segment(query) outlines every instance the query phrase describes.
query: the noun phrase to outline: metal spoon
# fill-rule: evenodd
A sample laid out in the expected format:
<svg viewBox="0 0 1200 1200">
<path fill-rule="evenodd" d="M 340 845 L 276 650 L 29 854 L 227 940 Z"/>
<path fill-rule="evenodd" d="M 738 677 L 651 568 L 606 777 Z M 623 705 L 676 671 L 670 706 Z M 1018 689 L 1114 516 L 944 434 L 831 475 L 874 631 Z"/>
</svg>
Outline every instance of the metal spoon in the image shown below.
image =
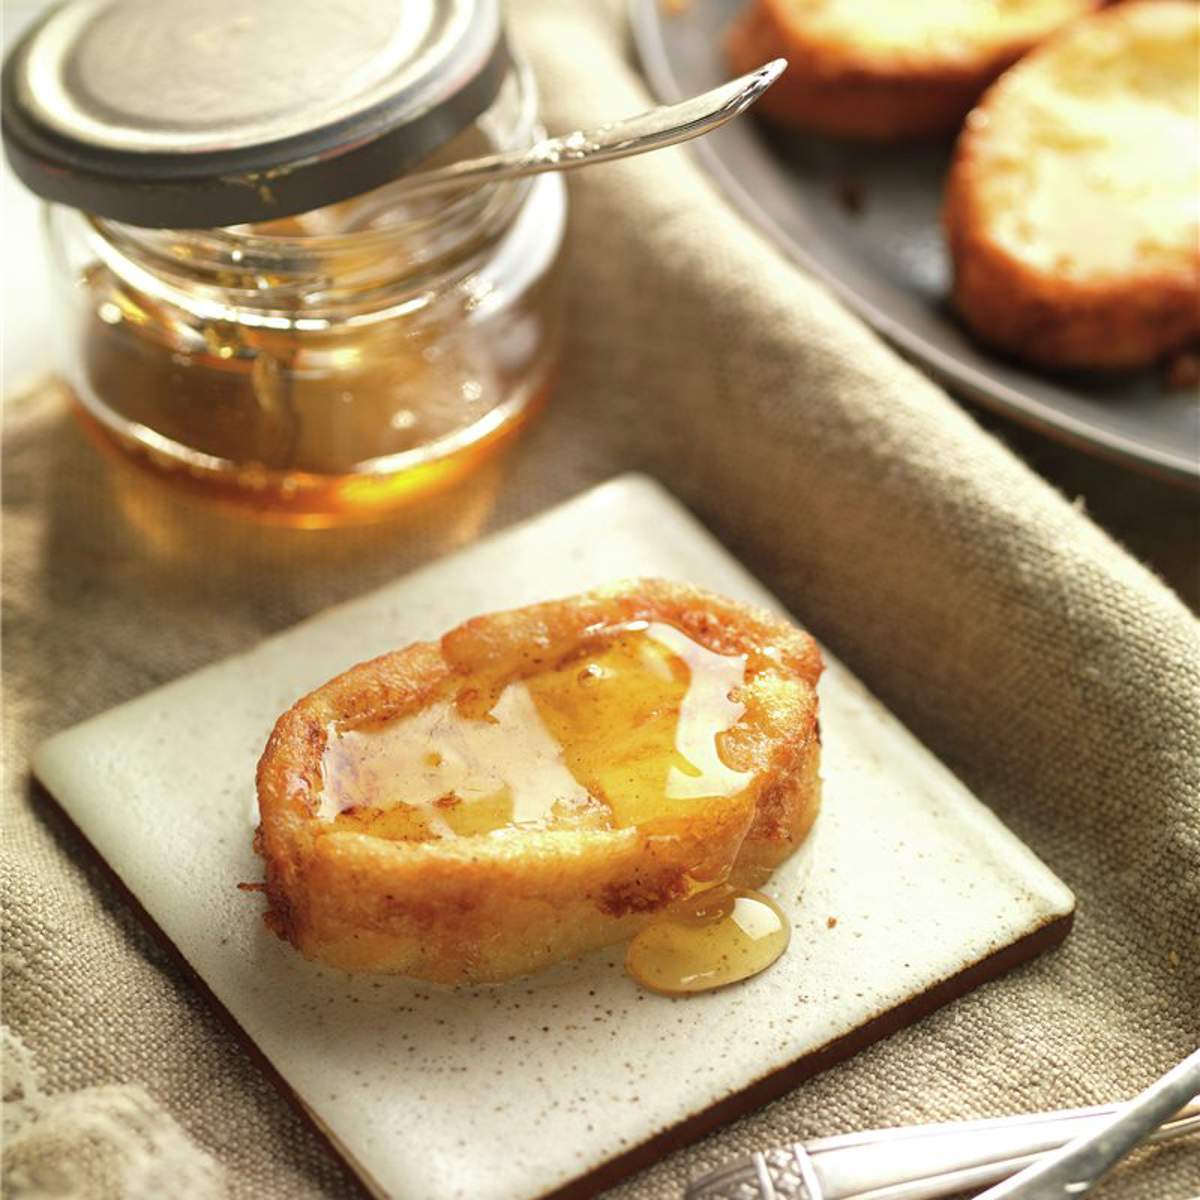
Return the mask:
<svg viewBox="0 0 1200 1200">
<path fill-rule="evenodd" d="M 398 180 L 388 188 L 388 203 L 398 199 L 487 184 L 552 171 L 561 171 L 638 154 L 690 140 L 718 128 L 753 104 L 787 67 L 786 59 L 776 59 L 748 74 L 680 103 L 657 107 L 639 115 L 586 132 L 578 131 L 542 140 L 530 148 L 467 160 Z"/>
</svg>

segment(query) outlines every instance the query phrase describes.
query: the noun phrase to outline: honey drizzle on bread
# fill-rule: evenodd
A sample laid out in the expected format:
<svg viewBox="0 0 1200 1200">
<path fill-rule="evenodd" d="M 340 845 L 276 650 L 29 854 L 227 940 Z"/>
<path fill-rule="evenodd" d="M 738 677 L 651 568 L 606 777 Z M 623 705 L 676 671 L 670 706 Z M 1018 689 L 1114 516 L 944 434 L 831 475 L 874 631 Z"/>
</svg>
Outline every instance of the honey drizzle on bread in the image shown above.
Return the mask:
<svg viewBox="0 0 1200 1200">
<path fill-rule="evenodd" d="M 353 668 L 297 702 L 277 723 L 258 768 L 261 828 L 255 845 L 266 862 L 270 926 L 308 956 L 347 970 L 394 972 L 447 983 L 499 981 L 631 936 L 661 916 L 673 903 L 728 879 L 760 881 L 805 840 L 819 807 L 819 744 L 815 687 L 822 663 L 812 638 L 769 614 L 684 585 L 650 580 L 471 620 L 432 643 L 420 643 Z M 449 701 L 467 722 L 502 723 L 497 707 L 514 686 L 524 690 L 542 728 L 562 748 L 559 760 L 586 794 L 520 806 L 504 762 L 486 762 L 494 737 L 432 739 L 427 753 L 463 756 L 444 779 L 459 806 L 481 805 L 471 818 L 439 805 L 433 779 L 416 779 L 406 799 L 405 778 L 389 779 L 389 766 L 353 777 L 374 751 L 369 745 L 342 783 L 325 775 L 332 740 L 347 733 L 373 738 L 390 727 L 398 733 L 400 775 L 427 770 L 408 753 L 404 723 Z M 617 673 L 610 686 L 584 677 L 592 666 Z M 634 662 L 648 648 L 629 632 L 657 642 L 641 669 Z M 740 677 L 708 670 L 710 659 L 724 660 Z M 698 721 L 688 721 L 688 704 L 699 704 Z"/>
</svg>

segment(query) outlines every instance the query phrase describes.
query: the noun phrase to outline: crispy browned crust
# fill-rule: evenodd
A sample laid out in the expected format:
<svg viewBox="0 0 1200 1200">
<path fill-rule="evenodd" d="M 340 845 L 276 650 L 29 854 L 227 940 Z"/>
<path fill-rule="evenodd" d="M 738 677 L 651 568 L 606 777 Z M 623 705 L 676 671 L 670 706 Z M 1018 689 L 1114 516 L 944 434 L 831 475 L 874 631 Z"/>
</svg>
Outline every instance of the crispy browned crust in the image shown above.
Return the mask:
<svg viewBox="0 0 1200 1200">
<path fill-rule="evenodd" d="M 1099 279 L 1080 279 L 1052 270 L 1042 270 L 1013 256 L 996 239 L 983 196 L 988 166 L 983 144 L 988 135 L 992 108 L 1007 88 L 1018 86 L 1017 71 L 986 92 L 978 108 L 981 117 L 969 119 L 957 143 L 944 194 L 942 221 L 953 266 L 952 303 L 979 340 L 1036 365 L 1065 369 L 1128 370 L 1146 366 L 1200 338 L 1200 245 L 1190 263 L 1175 270 L 1161 269 Z"/>
<path fill-rule="evenodd" d="M 842 43 L 830 45 L 818 31 L 810 31 L 788 0 L 751 0 L 726 34 L 725 48 L 730 66 L 738 73 L 747 72 L 778 56 L 789 59 L 789 68 L 758 102 L 756 111 L 780 123 L 838 137 L 875 141 L 908 140 L 953 132 L 988 85 L 1037 42 L 1032 39 L 1013 40 L 956 58 L 920 54 L 916 51 L 888 54 Z M 1097 8 L 1102 0 L 1078 0 L 1078 14 Z"/>
<path fill-rule="evenodd" d="M 1173 351 L 1183 349 L 1200 336 L 1200 272 L 1190 277 L 1165 272 L 1128 279 L 1080 281 L 1037 270 L 1013 257 L 991 239 L 990 230 L 975 207 L 970 183 L 971 161 L 969 149 L 958 154 L 947 188 L 943 221 L 954 268 L 953 305 L 980 341 L 1037 365 L 1061 369 L 1126 370 L 1147 366 Z"/>
<path fill-rule="evenodd" d="M 717 877 L 732 861 L 768 871 L 786 858 L 805 838 L 819 809 L 819 742 L 815 688 L 822 664 L 812 638 L 768 613 L 680 584 L 649 580 L 623 584 L 572 598 L 476 618 L 450 631 L 436 644 L 422 642 L 358 665 L 306 696 L 278 719 L 259 764 L 257 778 L 261 822 L 254 846 L 266 863 L 269 926 L 307 955 L 346 969 L 396 972 L 442 982 L 478 982 L 510 978 L 630 936 L 700 879 Z M 747 714 L 727 736 L 725 751 L 735 769 L 756 771 L 756 787 L 737 801 L 714 801 L 683 828 L 644 826 L 605 831 L 552 831 L 499 839 L 465 838 L 442 842 L 403 843 L 334 828 L 313 815 L 328 724 L 389 717 L 420 709 L 461 675 L 520 660 L 535 668 L 545 650 L 595 627 L 635 620 L 667 620 L 715 652 L 748 655 L 765 667 L 745 689 Z"/>
</svg>

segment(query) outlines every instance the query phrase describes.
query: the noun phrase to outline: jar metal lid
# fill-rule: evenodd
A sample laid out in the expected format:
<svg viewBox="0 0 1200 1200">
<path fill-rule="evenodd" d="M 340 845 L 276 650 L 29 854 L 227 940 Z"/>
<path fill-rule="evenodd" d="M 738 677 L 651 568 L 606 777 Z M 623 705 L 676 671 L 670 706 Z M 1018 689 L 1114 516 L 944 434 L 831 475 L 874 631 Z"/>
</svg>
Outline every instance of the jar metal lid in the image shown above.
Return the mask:
<svg viewBox="0 0 1200 1200">
<path fill-rule="evenodd" d="M 266 221 L 331 204 L 386 183 L 437 149 L 474 121 L 495 99 L 509 64 L 498 0 L 133 0 L 72 0 L 44 16 L 15 46 L 4 65 L 2 87 L 3 144 L 15 173 L 38 195 L 96 214 L 147 227 L 209 227 Z"/>
</svg>

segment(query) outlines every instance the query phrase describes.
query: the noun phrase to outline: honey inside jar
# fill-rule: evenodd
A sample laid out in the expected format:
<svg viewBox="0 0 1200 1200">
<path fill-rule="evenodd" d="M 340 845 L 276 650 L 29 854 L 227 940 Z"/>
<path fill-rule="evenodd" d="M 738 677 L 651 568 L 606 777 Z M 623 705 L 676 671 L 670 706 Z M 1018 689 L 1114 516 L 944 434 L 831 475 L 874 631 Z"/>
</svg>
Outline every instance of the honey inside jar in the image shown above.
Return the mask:
<svg viewBox="0 0 1200 1200">
<path fill-rule="evenodd" d="M 717 654 L 666 622 L 637 622 L 600 633 L 531 671 L 478 679 L 408 715 L 370 724 L 336 725 L 327 728 L 318 815 L 337 827 L 391 839 L 416 842 L 463 837 L 510 837 L 528 830 L 606 830 L 649 826 L 668 836 L 705 802 L 747 794 L 755 776 L 730 765 L 723 743 L 745 711 L 737 692 L 748 676 L 746 656 Z M 691 992 L 735 982 L 769 966 L 787 945 L 787 921 L 771 902 L 750 892 L 734 894 L 725 884 L 732 862 L 695 880 L 694 892 L 639 934 L 630 950 L 629 972 L 656 991 Z"/>
<path fill-rule="evenodd" d="M 82 421 L 94 440 L 159 479 L 270 521 L 316 526 L 367 518 L 450 484 L 498 452 L 538 409 L 552 387 L 561 330 L 556 266 L 566 217 L 562 181 L 548 177 L 446 196 L 403 198 L 402 181 L 309 213 L 232 228 L 172 230 L 135 227 L 56 206 L 49 211 L 51 245 L 71 284 L 66 368 Z M 535 114 L 525 76 L 516 72 L 483 118 L 422 164 L 423 168 L 508 146 L 530 136 Z"/>
</svg>

